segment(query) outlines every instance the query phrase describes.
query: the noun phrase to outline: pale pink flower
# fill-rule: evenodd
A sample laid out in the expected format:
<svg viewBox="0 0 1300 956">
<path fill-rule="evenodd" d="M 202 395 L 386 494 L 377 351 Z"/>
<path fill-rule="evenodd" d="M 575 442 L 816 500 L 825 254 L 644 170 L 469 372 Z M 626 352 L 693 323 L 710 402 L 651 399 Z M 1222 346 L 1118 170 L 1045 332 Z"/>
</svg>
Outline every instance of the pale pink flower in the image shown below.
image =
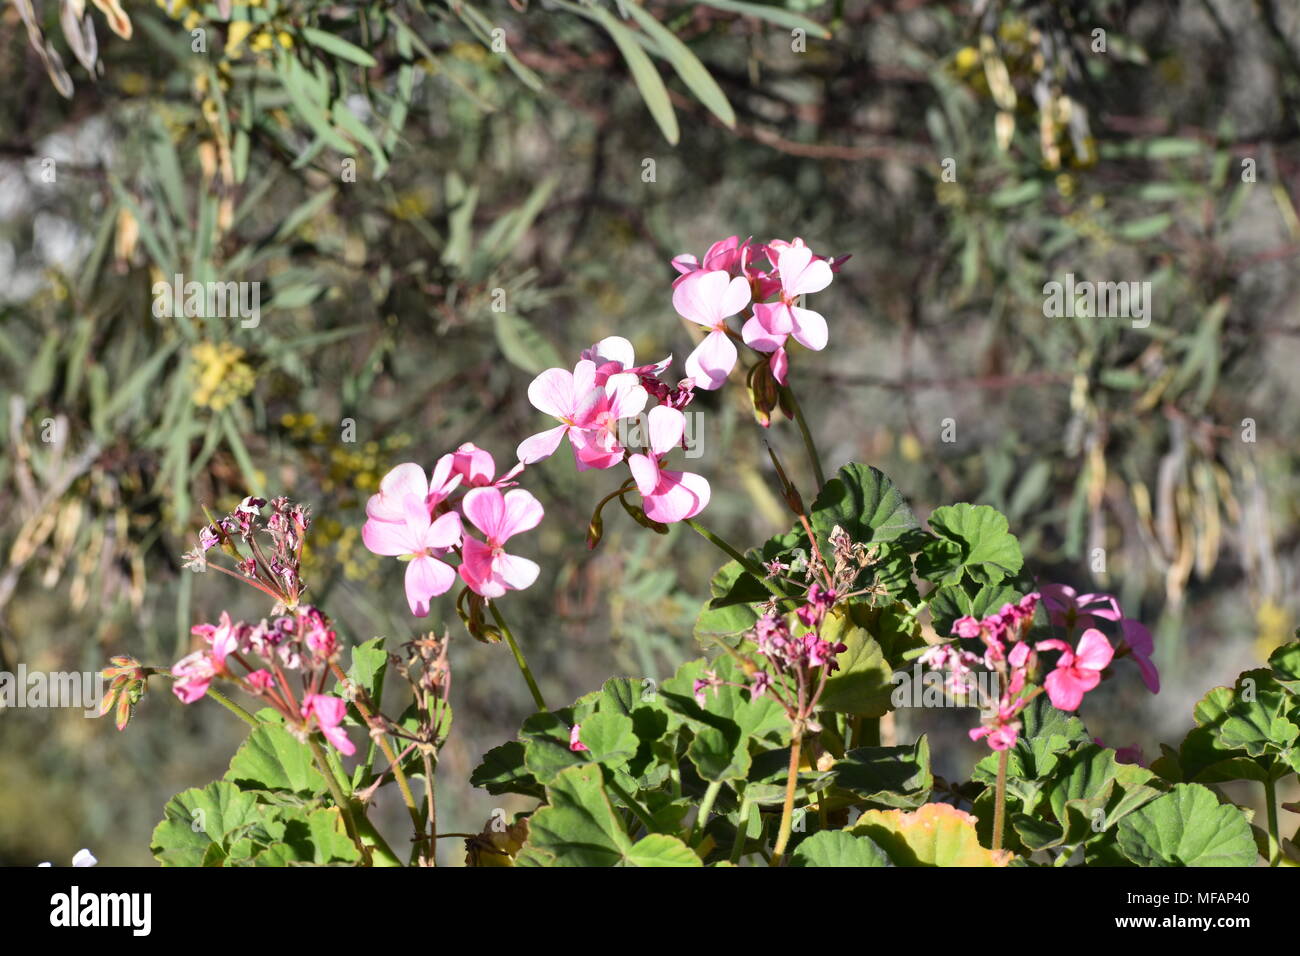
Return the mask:
<svg viewBox="0 0 1300 956">
<path fill-rule="evenodd" d="M 620 422 L 640 415 L 648 399 L 648 394 L 634 373 L 617 373 L 606 380 L 587 420 L 587 428 L 571 430 L 568 436 L 575 455 L 576 466 L 579 471 L 610 468 L 622 462 L 626 452 L 620 440 Z"/>
<path fill-rule="evenodd" d="M 496 599 L 510 590 L 523 590 L 535 582 L 540 570 L 535 561 L 505 553 L 505 542 L 513 536 L 537 527 L 544 515 L 543 507 L 532 494 L 522 489 L 515 489 L 503 494 L 496 488 L 474 489 L 466 495 L 463 505 L 465 516 L 486 538 L 486 544 L 468 535 L 464 537 L 460 576 L 473 591 L 483 597 Z"/>
<path fill-rule="evenodd" d="M 742 332 L 744 342 L 761 353 L 778 353 L 783 351 L 787 338 L 792 336 L 801 344 L 815 352 L 824 349 L 828 340 L 828 330 L 824 317 L 819 313 L 796 305 L 799 296 L 822 291 L 831 283 L 833 276 L 830 265 L 823 260 L 816 259 L 806 246 L 788 245 L 777 249 L 777 261 L 780 280 L 779 300 L 773 303 L 755 303 L 753 316 L 745 323 Z M 784 371 L 788 366 L 788 360 L 782 356 L 773 362 L 773 374 L 784 385 Z M 778 367 L 783 373 L 777 375 Z"/>
<path fill-rule="evenodd" d="M 329 743 L 342 754 L 349 756 L 355 753 L 355 746 L 341 727 L 346 711 L 346 704 L 343 700 L 329 695 L 307 694 L 303 698 L 301 712 L 304 719 L 310 723 L 311 718 L 315 717 L 318 727 Z"/>
<path fill-rule="evenodd" d="M 381 479 L 379 492 L 368 499 L 366 507 L 367 517 L 374 520 L 401 523 L 406 521 L 406 498 L 413 498 L 424 505 L 427 512 L 431 514 L 435 506 L 447 498 L 461 482 L 461 477 L 452 473 L 451 456 L 445 456 L 435 466 L 432 477 L 427 477 L 423 468 L 418 464 L 411 462 L 400 464 L 392 469 Z"/>
<path fill-rule="evenodd" d="M 369 519 L 362 528 L 363 543 L 372 552 L 380 555 L 401 557 L 407 561 L 405 576 L 405 591 L 412 614 L 418 617 L 428 616 L 430 599 L 449 590 L 455 580 L 455 571 L 438 558 L 461 541 L 461 516 L 452 510 L 432 520 L 427 505 L 415 494 L 407 494 L 403 500 L 405 521 Z"/>
<path fill-rule="evenodd" d="M 1125 618 L 1120 621 L 1124 642 L 1130 654 L 1138 665 L 1143 682 L 1153 694 L 1160 692 L 1160 679 L 1157 667 L 1152 659 L 1154 651 L 1154 640 L 1149 630 L 1137 620 Z"/>
<path fill-rule="evenodd" d="M 1059 639 L 1049 639 L 1036 644 L 1036 650 L 1058 650 L 1062 652 L 1053 671 L 1047 675 L 1044 684 L 1052 704 L 1062 711 L 1073 711 L 1078 708 L 1085 693 L 1095 688 L 1101 680 L 1101 674 L 1111 662 L 1114 652 L 1104 633 L 1090 628 L 1084 632 L 1075 649 Z"/>
<path fill-rule="evenodd" d="M 597 366 L 594 361 L 582 359 L 571 373 L 559 368 L 549 369 L 537 376 L 529 386 L 528 397 L 535 408 L 559 420 L 561 425 L 527 438 L 518 446 L 517 455 L 522 464 L 532 464 L 553 455 L 565 435 L 569 437 L 578 469 L 608 468 L 622 460 L 622 449 L 613 438 L 618 419 L 633 417 L 640 413 L 649 397 L 635 374 L 621 373 L 608 376 L 601 387 L 596 384 Z"/>
<path fill-rule="evenodd" d="M 774 269 L 778 266 L 779 253 L 784 249 L 805 247 L 806 244 L 802 238 L 798 237 L 789 242 L 779 239 L 774 239 L 768 242 L 763 250 Z M 851 253 L 836 257 L 829 257 L 817 255 L 813 255 L 813 261 L 825 261 L 833 273 L 838 273 L 844 262 L 851 258 Z"/>
<path fill-rule="evenodd" d="M 629 457 L 628 464 L 642 497 L 645 514 L 652 520 L 667 524 L 694 517 L 707 505 L 710 497 L 709 482 L 698 474 L 663 469 L 659 460 L 680 444 L 684 433 L 685 417 L 679 410 L 657 405 L 647 414 L 649 454 L 634 454 Z"/>
<path fill-rule="evenodd" d="M 173 692 L 184 704 L 192 703 L 205 695 L 212 680 L 220 670 L 209 650 L 198 650 L 184 657 L 173 666 L 171 673 L 177 679 L 173 685 Z"/>
<path fill-rule="evenodd" d="M 672 361 L 672 354 L 655 364 L 636 366 L 633 346 L 629 340 L 620 336 L 610 336 L 601 340 L 580 354 L 580 359 L 591 361 L 596 365 L 595 382 L 596 386 L 603 386 L 612 375 L 625 372 L 635 375 L 639 378 L 655 378 L 667 369 Z"/>
<path fill-rule="evenodd" d="M 706 328 L 710 331 L 686 360 L 686 372 L 698 388 L 709 390 L 720 388 L 736 364 L 738 352 L 727 331 L 727 318 L 740 312 L 749 304 L 751 295 L 750 284 L 742 277 L 732 277 L 724 270 L 707 271 L 701 270 L 685 276 L 673 292 L 673 306 L 681 316 Z"/>
</svg>

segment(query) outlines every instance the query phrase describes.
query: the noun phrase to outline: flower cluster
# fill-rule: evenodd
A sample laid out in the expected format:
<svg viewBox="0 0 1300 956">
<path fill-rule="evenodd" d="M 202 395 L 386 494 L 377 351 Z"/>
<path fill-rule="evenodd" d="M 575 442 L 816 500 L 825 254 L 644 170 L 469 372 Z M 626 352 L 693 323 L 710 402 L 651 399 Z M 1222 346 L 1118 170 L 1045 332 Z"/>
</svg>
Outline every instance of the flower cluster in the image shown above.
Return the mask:
<svg viewBox="0 0 1300 956">
<path fill-rule="evenodd" d="M 287 613 L 253 624 L 233 620 L 223 611 L 217 624 L 199 624 L 191 629 L 207 645 L 183 658 L 172 667 L 173 691 L 187 705 L 206 695 L 214 678 L 230 681 L 251 695 L 260 698 L 284 716 L 288 727 L 303 736 L 318 729 L 339 752 L 350 755 L 356 750 L 340 726 L 346 713 L 346 702 L 322 692 L 340 648 L 338 638 L 327 617 L 315 607 L 301 604 Z"/>
<path fill-rule="evenodd" d="M 828 327 L 822 314 L 803 307 L 802 296 L 827 289 L 846 256 L 831 260 L 815 255 L 801 239 L 772 241 L 763 244 L 733 236 L 712 245 L 701 262 L 692 255 L 680 255 L 671 262 L 680 274 L 674 285 L 673 305 L 680 316 L 709 330 L 706 336 L 688 358 L 685 369 L 697 388 L 711 390 L 721 387 L 737 363 L 738 351 L 733 340 L 738 338 L 753 350 L 767 356 L 771 375 L 778 384 L 785 385 L 790 364 L 786 347 L 789 338 L 814 351 L 824 350 L 828 340 Z M 728 325 L 729 317 L 748 312 L 739 335 Z"/>
<path fill-rule="evenodd" d="M 986 707 L 981 726 L 970 731 L 971 740 L 985 739 L 993 750 L 1007 750 L 1016 743 L 1021 725 L 1017 717 L 1037 692 L 1025 693 L 1029 669 L 1032 664 L 1031 646 L 1025 639 L 1040 600 L 1039 593 L 1031 593 L 1015 604 L 1006 604 L 997 612 L 979 620 L 966 615 L 953 623 L 952 633 L 962 639 L 980 639 L 984 649 L 980 654 L 950 645 L 937 645 L 920 658 L 928 666 L 949 671 L 949 689 L 968 684 L 972 665 L 981 664 L 999 676 L 1000 693 L 996 705 Z"/>
<path fill-rule="evenodd" d="M 815 731 L 820 729 L 813 716 L 829 675 L 840 668 L 836 656 L 848 649 L 844 643 L 825 639 L 821 630 L 836 599 L 834 592 L 821 590 L 814 584 L 809 590 L 806 603 L 795 612 L 794 618 L 803 628 L 802 634 L 796 631 L 794 623 L 786 616 L 773 612 L 762 615 L 747 636 L 762 661 L 742 655 L 744 670 L 750 677 L 747 687 L 753 698 L 768 696 L 780 703 L 793 725 Z M 694 683 L 693 689 L 697 702 L 704 706 L 709 690 L 729 683 L 710 670 Z"/>
<path fill-rule="evenodd" d="M 1044 690 L 1055 707 L 1066 712 L 1077 710 L 1085 694 L 1097 687 L 1116 653 L 1106 635 L 1092 626 L 1084 630 L 1075 646 L 1055 637 L 1031 643 L 1026 637 L 1040 601 L 1044 604 L 1053 623 L 1069 631 L 1080 619 L 1079 608 L 1092 607 L 1092 615 L 1114 621 L 1123 619 L 1113 598 L 1105 595 L 1088 595 L 1071 605 L 1071 613 L 1065 618 L 1065 594 L 1074 599 L 1074 591 L 1054 584 L 1022 598 L 1017 604 L 1006 604 L 997 612 L 980 619 L 968 615 L 953 622 L 952 634 L 959 639 L 980 641 L 984 650 L 978 653 L 953 644 L 940 644 L 929 649 L 920 659 L 928 666 L 948 672 L 946 687 L 957 695 L 973 686 L 972 669 L 978 664 L 998 675 L 1000 692 L 997 702 L 981 701 L 985 714 L 980 727 L 970 730 L 972 740 L 986 739 L 992 750 L 1006 750 L 1015 744 L 1020 730 L 1019 714 L 1036 695 Z M 1060 655 L 1040 687 L 1030 687 L 1028 682 L 1037 669 L 1039 652 L 1058 651 Z"/>
<path fill-rule="evenodd" d="M 309 509 L 280 496 L 269 501 L 262 498 L 246 497 L 233 512 L 212 522 L 200 530 L 198 546 L 184 555 L 185 566 L 193 571 L 205 571 L 210 567 L 243 579 L 275 599 L 286 608 L 295 608 L 305 588 L 301 575 L 302 553 L 306 533 L 311 521 Z M 219 565 L 210 564 L 209 553 L 218 548 L 234 561 L 238 574 Z M 269 514 L 262 514 L 269 504 Z"/>
<path fill-rule="evenodd" d="M 522 462 L 498 477 L 492 454 L 468 443 L 439 459 L 430 476 L 416 462 L 397 465 L 381 480 L 379 491 L 368 500 L 362 538 L 367 548 L 376 554 L 400 558 L 407 563 L 405 589 L 410 610 L 416 617 L 428 616 L 431 598 L 448 592 L 458 577 L 478 596 L 487 600 L 529 587 L 540 574 L 537 563 L 505 551 L 509 538 L 538 526 L 544 514 L 542 506 L 530 492 L 514 486 L 523 466 Z M 466 522 L 483 536 L 477 538 L 464 527 Z M 459 568 L 454 570 L 449 561 L 460 558 Z"/>
<path fill-rule="evenodd" d="M 206 644 L 172 666 L 173 691 L 182 702 L 190 704 L 207 694 L 214 679 L 226 680 L 269 704 L 284 717 L 288 728 L 304 738 L 318 729 L 338 751 L 350 755 L 356 750 L 341 727 L 346 711 L 346 702 L 322 692 L 341 648 L 327 615 L 300 600 L 306 588 L 300 573 L 306 533 L 311 519 L 307 508 L 280 496 L 269 501 L 247 496 L 234 511 L 199 530 L 199 545 L 185 555 L 186 567 L 196 571 L 218 570 L 254 587 L 276 600 L 271 617 L 253 624 L 234 620 L 223 610 L 217 623 L 196 624 L 191 631 Z M 117 692 L 118 721 L 129 715 L 133 688 L 139 677 L 128 660 L 114 659 L 113 685 Z M 216 548 L 234 560 L 234 570 L 213 561 L 211 554 Z"/>
<path fill-rule="evenodd" d="M 572 372 L 557 367 L 538 374 L 527 390 L 532 405 L 560 423 L 521 442 L 516 453 L 524 466 L 549 458 L 567 436 L 578 471 L 610 469 L 626 462 L 631 473 L 631 483 L 642 496 L 642 510 L 649 521 L 668 524 L 694 517 L 709 503 L 710 485 L 701 475 L 664 468 L 663 459 L 684 441 L 686 422 L 682 409 L 691 402 L 695 383 L 688 379 L 673 386 L 659 378 L 671 363 L 671 356 L 655 364 L 637 366 L 629 340 L 617 336 L 606 338 L 584 352 Z M 638 420 L 652 396 L 657 403 L 645 416 L 644 434 L 627 424 Z M 634 434 L 640 441 L 639 447 L 631 441 Z"/>
</svg>

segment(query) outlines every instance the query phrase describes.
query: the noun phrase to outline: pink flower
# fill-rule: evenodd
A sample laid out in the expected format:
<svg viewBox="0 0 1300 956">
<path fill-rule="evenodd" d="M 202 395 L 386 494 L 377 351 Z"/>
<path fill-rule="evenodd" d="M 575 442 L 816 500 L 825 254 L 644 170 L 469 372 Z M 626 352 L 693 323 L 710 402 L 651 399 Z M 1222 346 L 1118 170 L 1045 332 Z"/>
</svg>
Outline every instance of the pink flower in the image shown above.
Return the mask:
<svg viewBox="0 0 1300 956">
<path fill-rule="evenodd" d="M 517 447 L 519 462 L 530 464 L 543 460 L 553 454 L 565 436 L 569 437 L 579 470 L 611 467 L 622 460 L 623 450 L 614 437 L 618 420 L 638 416 L 649 397 L 635 374 L 621 373 L 609 375 L 601 386 L 596 385 L 597 366 L 594 361 L 582 359 L 571 373 L 559 368 L 548 369 L 535 378 L 528 388 L 529 401 L 539 410 L 559 420 L 561 425 L 527 438 Z"/>
<path fill-rule="evenodd" d="M 1052 704 L 1062 711 L 1073 711 L 1078 708 L 1085 693 L 1095 688 L 1100 681 L 1101 675 L 1113 658 L 1113 649 L 1103 633 L 1095 629 L 1088 629 L 1083 634 L 1075 649 L 1059 639 L 1044 640 L 1036 645 L 1037 650 L 1061 650 L 1061 655 L 1054 670 L 1046 677 L 1044 683 Z"/>
<path fill-rule="evenodd" d="M 240 649 L 240 634 L 246 629 L 243 624 L 233 624 L 227 612 L 222 611 L 218 625 L 204 624 L 194 626 L 191 630 L 192 634 L 202 636 L 212 647 L 212 657 L 218 669 L 224 669 L 226 657 Z"/>
<path fill-rule="evenodd" d="M 723 240 L 713 243 L 706 252 L 702 262 L 691 254 L 680 254 L 671 261 L 671 265 L 682 275 L 672 283 L 675 289 L 687 275 L 702 271 L 724 271 L 733 276 L 742 276 L 753 247 L 750 240 L 741 241 L 734 235 Z"/>
<path fill-rule="evenodd" d="M 315 717 L 320 730 L 330 744 L 341 753 L 349 756 L 355 753 L 355 746 L 340 726 L 346 713 L 346 702 L 333 696 L 317 694 L 306 694 L 303 698 L 301 711 L 303 718 L 310 723 L 311 718 Z"/>
<path fill-rule="evenodd" d="M 539 566 L 531 560 L 505 553 L 505 543 L 511 536 L 536 528 L 544 514 L 543 507 L 532 494 L 522 489 L 515 489 L 503 494 L 496 488 L 474 489 L 466 495 L 463 505 L 465 516 L 487 538 L 485 543 L 467 535 L 464 540 L 460 576 L 474 592 L 485 598 L 498 598 L 509 590 L 521 590 L 530 586 L 539 575 Z"/>
<path fill-rule="evenodd" d="M 681 316 L 706 328 L 710 331 L 686 360 L 686 372 L 698 388 L 709 390 L 720 388 L 736 364 L 738 353 L 729 336 L 726 321 L 728 317 L 742 311 L 750 301 L 750 284 L 742 277 L 732 277 L 725 271 L 717 270 L 709 271 L 702 270 L 686 275 L 673 292 L 673 306 Z"/>
<path fill-rule="evenodd" d="M 684 432 L 685 417 L 679 410 L 657 405 L 647 414 L 649 454 L 632 454 L 627 461 L 643 501 L 644 513 L 652 520 L 668 524 L 694 517 L 707 506 L 710 496 L 710 484 L 702 476 L 691 473 L 662 469 L 660 459 L 680 444 Z"/>
<path fill-rule="evenodd" d="M 1085 628 L 1095 627 L 1098 619 L 1114 622 L 1120 620 L 1122 616 L 1117 601 L 1113 596 L 1102 593 L 1090 593 L 1079 595 L 1072 587 L 1062 584 L 1047 584 L 1040 589 L 1043 602 L 1047 608 L 1052 624 L 1071 632 L 1076 625 Z"/>
<path fill-rule="evenodd" d="M 763 250 L 770 263 L 776 268 L 778 263 L 779 253 L 784 249 L 793 247 L 798 248 L 807 246 L 802 238 L 798 237 L 789 242 L 779 239 L 774 239 L 767 243 Z M 851 258 L 851 253 L 836 257 L 828 257 L 817 255 L 812 256 L 814 261 L 826 261 L 833 274 L 838 273 L 844 262 Z"/>
<path fill-rule="evenodd" d="M 420 465 L 412 462 L 403 463 L 393 468 L 381 479 L 379 492 L 368 499 L 366 509 L 368 518 L 380 521 L 404 523 L 407 515 L 406 498 L 413 498 L 424 505 L 427 512 L 431 514 L 435 506 L 447 498 L 461 482 L 461 476 L 452 474 L 451 456 L 445 456 L 436 464 L 432 477 L 426 477 L 424 470 Z"/>
<path fill-rule="evenodd" d="M 580 741 L 580 724 L 576 724 L 571 728 L 570 735 L 569 749 L 573 752 L 588 752 L 589 748 Z"/>
<path fill-rule="evenodd" d="M 1142 680 L 1153 694 L 1160 692 L 1160 681 L 1158 669 L 1152 659 L 1154 648 L 1154 640 L 1149 630 L 1137 620 L 1126 618 L 1120 621 L 1123 637 L 1123 642 L 1139 667 Z"/>
<path fill-rule="evenodd" d="M 580 431 L 571 431 L 569 435 L 574 452 L 578 470 L 605 469 L 622 463 L 626 451 L 620 440 L 620 424 L 623 420 L 635 418 L 645 406 L 648 396 L 646 389 L 640 384 L 636 375 L 631 373 L 618 373 L 608 378 L 588 420 L 588 427 Z"/>
<path fill-rule="evenodd" d="M 639 378 L 655 378 L 667 369 L 673 360 L 671 355 L 655 364 L 636 366 L 633 347 L 630 341 L 620 336 L 610 336 L 596 343 L 581 353 L 580 359 L 592 361 L 596 365 L 595 382 L 596 386 L 603 386 L 612 375 L 624 372 L 636 375 Z"/>
<path fill-rule="evenodd" d="M 401 557 L 408 561 L 405 576 L 405 591 L 412 614 L 418 617 L 428 616 L 430 599 L 447 591 L 455 581 L 455 571 L 438 558 L 460 542 L 461 536 L 461 518 L 456 512 L 448 512 L 433 520 L 426 504 L 416 493 L 408 493 L 402 500 L 405 521 L 378 520 L 372 517 L 362 528 L 362 539 L 366 547 L 375 554 Z"/>
<path fill-rule="evenodd" d="M 753 317 L 746 322 L 742 331 L 744 341 L 759 352 L 776 353 L 783 351 L 787 338 L 792 335 L 801 344 L 815 352 L 824 349 L 828 340 L 827 326 L 823 315 L 795 304 L 799 296 L 822 291 L 831 283 L 833 277 L 830 265 L 823 260 L 815 259 L 810 249 L 801 245 L 787 245 L 776 251 L 781 287 L 777 303 L 755 303 Z M 773 370 L 775 376 L 778 366 L 786 369 L 786 361 L 783 356 L 779 363 L 775 360 Z M 783 384 L 784 372 L 777 380 Z"/>
<path fill-rule="evenodd" d="M 259 669 L 251 672 L 246 676 L 246 681 L 253 693 L 263 693 L 275 685 L 275 680 L 271 673 L 265 669 Z"/>
<path fill-rule="evenodd" d="M 976 741 L 986 738 L 990 748 L 995 751 L 1007 750 L 1014 746 L 1018 738 L 1018 726 L 1014 724 L 1005 724 L 1007 725 L 983 726 L 971 729 L 968 733 L 971 740 Z"/>
<path fill-rule="evenodd" d="M 199 650 L 188 655 L 176 663 L 172 669 L 172 675 L 177 678 L 173 686 L 173 691 L 182 702 L 188 704 L 197 700 L 205 695 L 212 679 L 220 670 L 209 650 Z"/>
<path fill-rule="evenodd" d="M 460 489 L 490 486 L 502 488 L 514 485 L 513 479 L 523 470 L 523 463 L 518 464 L 499 478 L 496 477 L 496 466 L 492 454 L 468 442 L 462 444 L 453 452 L 440 459 L 436 470 L 441 471 L 444 462 L 449 462 L 450 476 L 460 479 Z"/>
</svg>

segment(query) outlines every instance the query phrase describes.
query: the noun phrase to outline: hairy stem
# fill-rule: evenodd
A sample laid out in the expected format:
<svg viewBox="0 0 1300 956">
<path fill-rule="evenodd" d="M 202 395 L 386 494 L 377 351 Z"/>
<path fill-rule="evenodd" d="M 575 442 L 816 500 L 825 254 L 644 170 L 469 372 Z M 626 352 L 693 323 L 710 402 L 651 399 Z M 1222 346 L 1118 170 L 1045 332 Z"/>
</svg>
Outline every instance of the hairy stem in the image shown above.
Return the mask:
<svg viewBox="0 0 1300 956">
<path fill-rule="evenodd" d="M 206 694 L 221 704 L 253 728 L 257 728 L 260 724 L 255 717 L 242 707 L 209 685 Z"/>
</svg>

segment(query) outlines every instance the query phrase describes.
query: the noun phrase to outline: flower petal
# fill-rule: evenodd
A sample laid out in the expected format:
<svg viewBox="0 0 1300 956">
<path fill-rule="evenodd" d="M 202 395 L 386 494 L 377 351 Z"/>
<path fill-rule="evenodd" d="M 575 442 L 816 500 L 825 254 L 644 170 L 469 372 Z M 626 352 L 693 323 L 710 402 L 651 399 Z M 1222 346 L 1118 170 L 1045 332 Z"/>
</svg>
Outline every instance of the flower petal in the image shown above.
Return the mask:
<svg viewBox="0 0 1300 956">
<path fill-rule="evenodd" d="M 443 594 L 449 590 L 455 579 L 455 573 L 449 565 L 435 558 L 426 555 L 413 559 L 408 563 L 405 578 L 405 590 L 411 613 L 419 618 L 429 615 L 429 598 Z"/>
<path fill-rule="evenodd" d="M 696 387 L 705 390 L 715 390 L 721 387 L 734 367 L 738 356 L 736 348 L 724 331 L 714 331 L 709 334 L 696 348 L 687 359 L 685 365 L 688 377 L 694 380 Z"/>
<path fill-rule="evenodd" d="M 558 447 L 569 427 L 568 425 L 561 425 L 536 434 L 522 441 L 517 449 L 517 456 L 520 462 L 526 465 L 541 461 L 551 456 Z"/>
</svg>

